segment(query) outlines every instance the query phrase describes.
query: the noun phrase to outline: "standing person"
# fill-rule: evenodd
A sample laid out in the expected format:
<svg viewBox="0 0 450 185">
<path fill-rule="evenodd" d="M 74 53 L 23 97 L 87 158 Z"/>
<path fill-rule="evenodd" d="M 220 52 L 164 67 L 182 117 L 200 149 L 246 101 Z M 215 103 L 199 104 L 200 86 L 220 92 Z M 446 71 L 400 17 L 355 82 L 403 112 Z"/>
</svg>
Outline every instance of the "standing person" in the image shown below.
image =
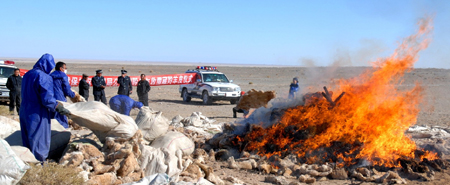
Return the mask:
<svg viewBox="0 0 450 185">
<path fill-rule="evenodd" d="M 93 90 L 94 100 L 96 101 L 100 101 L 104 103 L 106 106 L 107 102 L 106 99 L 106 95 L 104 91 L 105 87 L 106 87 L 106 83 L 103 76 L 102 75 L 102 70 L 97 70 L 96 72 L 96 76 L 93 77 L 91 81 L 93 86 Z"/>
<path fill-rule="evenodd" d="M 139 100 L 139 102 L 142 102 L 144 106 L 148 106 L 148 93 L 151 89 L 151 88 L 148 81 L 144 78 L 147 76 L 145 74 L 141 74 L 141 79 L 138 83 L 137 88 L 137 92 Z"/>
<path fill-rule="evenodd" d="M 90 86 L 88 82 L 87 84 L 88 75 L 83 73 L 82 78 L 79 83 L 79 94 L 83 97 L 84 97 L 85 100 L 88 101 L 89 95 L 89 90 Z"/>
<path fill-rule="evenodd" d="M 66 64 L 64 62 L 60 61 L 56 63 L 55 71 L 50 74 L 53 80 L 53 84 L 54 94 L 55 99 L 63 102 L 67 102 L 66 97 L 67 95 L 71 98 L 75 98 L 75 94 L 71 89 L 71 87 L 66 74 L 67 70 Z M 68 128 L 69 126 L 67 117 L 58 113 L 55 113 L 55 118 L 64 128 Z"/>
<path fill-rule="evenodd" d="M 23 146 L 29 148 L 36 158 L 38 160 L 42 162 L 46 160 L 50 149 L 51 129 L 51 118 L 55 111 L 67 116 L 70 112 L 57 102 L 54 96 L 53 78 L 49 75 L 55 64 L 52 54 L 44 54 L 36 63 L 33 68 L 24 75 L 21 88 L 22 96 L 22 103 L 19 116 L 20 118 L 21 133 Z"/>
<path fill-rule="evenodd" d="M 118 77 L 118 81 L 117 81 L 119 85 L 118 94 L 120 95 L 124 95 L 129 96 L 132 92 L 132 87 L 131 80 L 129 76 L 127 76 L 127 71 L 125 70 L 121 70 L 121 76 Z"/>
<path fill-rule="evenodd" d="M 289 99 L 293 99 L 295 96 L 295 94 L 299 91 L 298 78 L 296 77 L 294 77 L 292 83 L 290 85 L 289 95 Z"/>
<path fill-rule="evenodd" d="M 6 85 L 6 87 L 10 90 L 9 95 L 10 102 L 9 106 L 9 110 L 13 115 L 14 107 L 16 107 L 16 108 L 18 115 L 20 111 L 21 97 L 21 92 L 22 78 L 20 75 L 20 70 L 18 69 L 14 69 L 14 74 L 9 77 L 8 77 Z"/>
<path fill-rule="evenodd" d="M 111 109 L 119 113 L 129 116 L 130 114 L 131 109 L 136 108 L 140 109 L 143 105 L 143 103 L 136 101 L 135 101 L 131 98 L 129 96 L 123 95 L 116 95 L 110 99 L 109 104 Z"/>
</svg>

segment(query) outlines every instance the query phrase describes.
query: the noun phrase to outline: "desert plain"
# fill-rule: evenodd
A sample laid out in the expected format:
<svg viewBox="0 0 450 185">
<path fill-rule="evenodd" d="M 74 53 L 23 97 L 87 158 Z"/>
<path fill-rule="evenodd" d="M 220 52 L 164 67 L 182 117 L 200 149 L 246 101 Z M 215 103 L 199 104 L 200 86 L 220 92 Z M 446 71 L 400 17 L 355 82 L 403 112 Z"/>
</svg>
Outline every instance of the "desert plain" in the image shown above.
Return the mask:
<svg viewBox="0 0 450 185">
<path fill-rule="evenodd" d="M 298 77 L 301 93 L 321 91 L 323 86 L 327 86 L 332 91 L 338 79 L 344 79 L 355 78 L 365 70 L 375 70 L 370 67 L 352 67 L 348 66 L 342 67 L 335 66 L 331 67 L 271 66 L 261 66 L 239 65 L 228 66 L 224 64 L 214 65 L 244 91 L 252 90 L 275 91 L 278 98 L 287 98 L 290 83 L 293 77 Z M 402 83 L 395 86 L 400 90 L 408 90 L 417 85 L 423 88 L 420 106 L 420 112 L 417 119 L 416 125 L 440 126 L 445 128 L 450 127 L 450 100 L 449 96 L 450 86 L 450 69 L 422 68 L 416 68 L 404 74 Z M 190 116 L 192 112 L 201 112 L 206 116 L 219 122 L 234 122 L 242 118 L 242 114 L 238 114 L 238 118 L 233 118 L 232 110 L 235 106 L 226 101 L 218 101 L 210 105 L 203 105 L 200 99 L 194 99 L 190 102 L 183 102 L 177 85 L 169 85 L 167 86 L 152 86 L 149 95 L 149 107 L 162 112 L 164 116 L 170 120 L 177 115 L 184 117 Z M 199 65 L 211 65 L 209 64 L 196 64 L 153 62 L 107 61 L 67 60 L 55 58 L 55 61 L 62 61 L 67 62 L 68 74 L 79 75 L 85 73 L 89 75 L 95 75 L 95 70 L 102 69 L 104 76 L 119 76 L 121 68 L 127 70 L 129 76 L 138 76 L 143 73 L 148 76 L 155 75 L 184 73 L 187 69 L 192 69 Z M 238 171 L 227 168 L 224 162 L 215 162 L 210 165 L 215 169 L 215 173 L 223 178 L 230 175 L 234 176 L 248 184 L 265 184 L 264 177 L 261 172 L 243 171 Z M 31 69 L 37 59 L 18 59 L 10 58 L 16 62 L 16 66 L 22 69 Z M 436 174 L 435 180 L 426 184 L 447 184 L 450 179 L 450 173 L 447 171 Z M 315 182 L 317 184 L 352 184 L 352 180 L 331 180 Z M 109 87 L 105 89 L 107 101 L 117 94 L 117 87 Z M 138 99 L 133 86 L 133 92 L 130 97 L 136 100 Z M 132 110 L 131 116 L 135 118 L 139 110 Z M 408 181 L 409 184 L 422 184 L 426 182 Z M 93 101 L 92 87 L 90 91 L 89 101 Z M 71 87 L 77 91 L 79 87 Z"/>
</svg>

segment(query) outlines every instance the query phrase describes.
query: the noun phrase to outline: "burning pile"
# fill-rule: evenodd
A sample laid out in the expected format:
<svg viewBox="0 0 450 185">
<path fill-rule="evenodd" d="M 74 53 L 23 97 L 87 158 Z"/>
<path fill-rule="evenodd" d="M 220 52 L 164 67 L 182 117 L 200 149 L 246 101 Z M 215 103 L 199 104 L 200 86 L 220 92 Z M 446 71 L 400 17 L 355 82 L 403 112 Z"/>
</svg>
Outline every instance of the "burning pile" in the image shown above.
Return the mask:
<svg viewBox="0 0 450 185">
<path fill-rule="evenodd" d="M 419 24 L 420 28 L 418 32 L 405 40 L 392 56 L 374 63 L 374 67 L 356 78 L 340 80 L 334 88 L 336 94 L 340 95 L 333 101 L 332 94 L 325 89 L 324 93 L 307 94 L 303 105 L 287 109 L 276 124 L 267 127 L 259 126 L 257 122 L 249 126 L 249 131 L 241 135 L 231 136 L 230 142 L 240 151 L 246 151 L 270 158 L 284 158 L 291 154 L 295 154 L 300 163 L 315 164 L 333 163 L 338 167 L 346 167 L 354 169 L 359 166 L 373 166 L 385 171 L 393 167 L 403 167 L 406 171 L 423 173 L 429 172 L 428 165 L 438 170 L 446 165 L 445 161 L 439 160 L 436 153 L 418 149 L 415 143 L 404 132 L 415 123 L 419 110 L 418 106 L 422 96 L 422 89 L 419 84 L 407 91 L 401 91 L 396 88 L 396 84 L 401 84 L 403 75 L 412 69 L 418 58 L 418 52 L 427 47 L 429 42 L 428 36 L 432 28 L 428 20 L 422 20 Z M 364 169 L 360 172 L 355 170 L 354 173 L 365 174 Z"/>
<path fill-rule="evenodd" d="M 431 28 L 424 20 L 420 26 L 419 32 L 405 40 L 393 56 L 375 63 L 376 71 L 372 73 L 369 71 L 356 78 L 339 81 L 336 90 L 339 94 L 345 92 L 345 96 L 341 96 L 337 106 L 333 106 L 327 99 L 314 96 L 304 105 L 286 110 L 279 123 L 268 128 L 261 128 L 253 127 L 252 131 L 242 138 L 249 141 L 245 149 L 249 151 L 256 151 L 260 154 L 270 156 L 276 154 L 281 155 L 285 152 L 294 152 L 299 156 L 310 162 L 316 162 L 325 160 L 342 161 L 348 166 L 354 164 L 356 159 L 366 159 L 375 165 L 396 166 L 399 158 L 412 158 L 420 157 L 432 159 L 437 157 L 430 153 L 420 156 L 415 156 L 416 144 L 403 134 L 410 126 L 414 125 L 419 111 L 418 106 L 421 99 L 422 88 L 417 84 L 414 88 L 408 91 L 398 91 L 394 85 L 401 83 L 401 77 L 412 68 L 420 50 L 426 48 L 429 42 L 426 37 Z M 319 153 L 329 155 L 329 153 L 315 151 L 338 146 L 332 156 L 320 156 Z"/>
</svg>

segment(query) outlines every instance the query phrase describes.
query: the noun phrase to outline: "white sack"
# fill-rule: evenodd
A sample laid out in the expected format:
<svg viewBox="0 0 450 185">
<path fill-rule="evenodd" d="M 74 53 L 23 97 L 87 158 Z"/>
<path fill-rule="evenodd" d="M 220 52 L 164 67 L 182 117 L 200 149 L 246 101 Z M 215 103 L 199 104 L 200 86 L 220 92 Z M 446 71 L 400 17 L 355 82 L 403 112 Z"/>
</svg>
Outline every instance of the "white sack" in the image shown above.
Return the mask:
<svg viewBox="0 0 450 185">
<path fill-rule="evenodd" d="M 14 152 L 6 141 L 2 139 L 0 139 L 0 184 L 5 185 L 11 185 L 15 184 L 20 181 L 20 180 L 26 172 L 30 167 L 23 162 Z"/>
<path fill-rule="evenodd" d="M 144 175 L 147 176 L 152 175 L 158 173 L 164 173 L 168 174 L 168 176 L 172 178 L 177 179 L 179 175 L 183 170 L 182 161 L 182 153 L 180 150 L 172 153 L 167 150 L 168 149 L 162 148 L 154 148 L 150 146 L 145 145 L 141 145 L 141 155 L 138 160 L 141 168 L 144 172 Z"/>
<path fill-rule="evenodd" d="M 112 110 L 106 105 L 100 102 L 94 101 L 87 102 L 81 102 L 72 104 L 63 102 L 65 108 L 71 112 L 70 119 L 79 125 L 87 128 L 93 131 L 102 143 L 104 142 L 106 137 L 118 137 L 126 139 L 131 138 L 136 132 L 138 128 L 134 120 L 129 116 L 124 115 L 116 112 Z"/>
<path fill-rule="evenodd" d="M 37 160 L 31 151 L 27 148 L 23 146 L 11 146 L 11 148 L 20 159 L 25 162 L 32 163 L 38 163 L 41 162 Z"/>
<path fill-rule="evenodd" d="M 64 150 L 70 140 L 71 134 L 70 132 L 65 130 L 65 128 L 60 125 L 57 121 L 52 119 L 51 122 L 51 141 L 50 145 L 49 158 L 56 157 Z M 22 152 L 20 153 L 15 153 L 23 160 L 27 162 L 32 162 L 36 160 L 32 154 L 28 149 L 28 148 L 23 147 L 21 132 L 22 131 L 18 130 L 5 138 L 4 138 L 13 149 L 13 150 L 17 152 Z M 27 150 L 31 153 L 23 153 L 28 151 L 25 150 Z M 18 147 L 17 149 L 14 147 Z M 22 147 L 24 148 L 19 148 Z"/>
<path fill-rule="evenodd" d="M 170 125 L 174 127 L 182 127 L 184 126 L 183 123 L 180 122 L 184 119 L 182 116 L 178 115 L 174 117 L 171 122 Z"/>
<path fill-rule="evenodd" d="M 216 121 L 215 120 L 211 120 L 205 116 L 203 116 L 201 112 L 193 112 L 190 117 L 187 117 L 180 121 L 185 125 L 183 126 L 188 126 L 203 127 L 207 126 L 207 125 L 212 123 Z"/>
<path fill-rule="evenodd" d="M 166 133 L 169 127 L 169 123 L 168 119 L 162 116 L 162 112 L 160 111 L 155 111 L 146 106 L 145 106 L 140 109 L 140 110 L 136 118 L 136 123 L 138 127 L 142 132 L 144 139 L 151 142 L 152 141 L 156 138 Z"/>
<path fill-rule="evenodd" d="M 65 128 L 55 119 L 51 119 L 51 130 L 58 131 L 64 131 L 67 129 Z"/>
<path fill-rule="evenodd" d="M 216 120 L 209 119 L 209 118 L 205 116 L 200 112 L 193 112 L 190 117 L 185 118 L 181 120 L 181 123 L 183 123 L 185 128 L 186 129 L 197 132 L 198 134 L 205 135 L 211 135 L 205 133 L 216 133 L 223 132 L 222 125 L 223 127 L 223 123 L 215 124 Z M 199 128 L 203 130 L 204 131 L 197 129 L 195 128 Z"/>
<path fill-rule="evenodd" d="M 410 127 L 406 132 L 410 134 L 414 138 L 448 138 L 450 137 L 450 133 L 447 132 L 444 128 L 437 126 L 420 126 L 417 125 Z"/>
<path fill-rule="evenodd" d="M 0 138 L 3 139 L 4 139 L 13 133 L 19 130 L 20 130 L 20 123 L 12 119 L 2 116 L 0 116 Z"/>
<path fill-rule="evenodd" d="M 167 185 L 170 183 L 170 179 L 168 175 L 163 173 L 159 173 L 155 174 L 152 175 L 148 176 L 147 176 L 143 178 L 137 182 L 135 182 L 123 184 L 121 185 Z"/>
<path fill-rule="evenodd" d="M 187 156 L 193 153 L 195 146 L 194 142 L 183 134 L 179 132 L 176 132 L 172 131 L 167 133 L 166 134 L 155 139 L 151 144 L 152 147 L 157 148 L 164 148 L 168 150 L 169 152 L 174 153 L 178 150 L 180 150 L 183 152 L 183 156 Z"/>
</svg>

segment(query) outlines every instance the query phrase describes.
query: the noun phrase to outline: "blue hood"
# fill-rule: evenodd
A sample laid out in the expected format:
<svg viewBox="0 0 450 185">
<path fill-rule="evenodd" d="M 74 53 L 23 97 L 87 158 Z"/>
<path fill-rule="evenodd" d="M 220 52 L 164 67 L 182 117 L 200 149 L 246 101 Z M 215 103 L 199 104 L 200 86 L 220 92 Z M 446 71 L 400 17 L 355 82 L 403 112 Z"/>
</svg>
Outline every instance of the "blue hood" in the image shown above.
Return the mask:
<svg viewBox="0 0 450 185">
<path fill-rule="evenodd" d="M 144 103 L 135 101 L 134 104 L 134 106 L 133 107 L 141 109 L 140 108 L 144 105 L 142 104 Z"/>
<path fill-rule="evenodd" d="M 48 74 L 50 73 L 55 66 L 55 64 L 53 56 L 50 54 L 47 53 L 43 55 L 42 56 L 36 63 L 33 67 L 33 69 L 41 70 L 42 71 Z"/>
</svg>

